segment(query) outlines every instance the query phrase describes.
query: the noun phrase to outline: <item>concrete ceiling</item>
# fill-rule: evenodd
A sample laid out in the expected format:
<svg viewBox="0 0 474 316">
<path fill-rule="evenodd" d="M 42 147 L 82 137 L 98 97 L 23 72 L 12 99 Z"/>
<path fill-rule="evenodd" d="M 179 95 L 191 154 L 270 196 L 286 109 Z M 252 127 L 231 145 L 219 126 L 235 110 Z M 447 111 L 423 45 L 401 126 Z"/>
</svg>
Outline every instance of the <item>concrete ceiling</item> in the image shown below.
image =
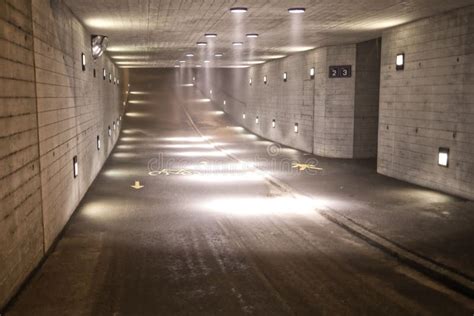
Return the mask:
<svg viewBox="0 0 474 316">
<path fill-rule="evenodd" d="M 242 66 L 261 62 L 317 47 L 345 43 L 354 43 L 380 36 L 382 31 L 388 28 L 453 9 L 474 4 L 473 0 L 309 0 L 300 1 L 266 0 L 229 1 L 221 0 L 65 0 L 73 12 L 79 17 L 92 33 L 108 35 L 110 40 L 108 52 L 121 67 L 171 67 L 186 59 L 185 65 L 204 65 L 203 60 L 209 60 L 208 66 Z M 237 6 L 247 7 L 249 11 L 241 14 L 230 13 L 229 8 Z M 288 14 L 289 7 L 304 7 L 307 11 L 303 14 Z M 258 33 L 259 37 L 255 39 L 247 39 L 245 33 Z M 205 38 L 204 33 L 218 33 L 218 38 Z M 199 41 L 206 41 L 209 45 L 205 47 L 199 47 L 195 44 Z M 241 41 L 245 44 L 241 47 L 232 47 L 234 41 Z M 215 57 L 215 53 L 224 53 L 222 58 Z M 194 53 L 194 57 L 186 57 L 185 53 Z"/>
</svg>

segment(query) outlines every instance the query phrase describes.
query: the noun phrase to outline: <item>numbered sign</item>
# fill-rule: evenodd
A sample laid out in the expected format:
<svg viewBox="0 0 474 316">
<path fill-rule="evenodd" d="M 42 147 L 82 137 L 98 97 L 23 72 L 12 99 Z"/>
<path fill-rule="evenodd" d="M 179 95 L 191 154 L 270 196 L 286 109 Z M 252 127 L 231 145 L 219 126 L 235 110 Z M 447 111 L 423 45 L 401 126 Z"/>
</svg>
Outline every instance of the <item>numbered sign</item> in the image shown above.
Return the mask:
<svg viewBox="0 0 474 316">
<path fill-rule="evenodd" d="M 330 66 L 329 69 L 329 78 L 336 78 L 340 77 L 339 68 L 338 66 Z"/>
<path fill-rule="evenodd" d="M 345 65 L 341 66 L 330 66 L 329 69 L 329 78 L 350 78 L 352 75 L 352 66 L 350 65 Z"/>
</svg>

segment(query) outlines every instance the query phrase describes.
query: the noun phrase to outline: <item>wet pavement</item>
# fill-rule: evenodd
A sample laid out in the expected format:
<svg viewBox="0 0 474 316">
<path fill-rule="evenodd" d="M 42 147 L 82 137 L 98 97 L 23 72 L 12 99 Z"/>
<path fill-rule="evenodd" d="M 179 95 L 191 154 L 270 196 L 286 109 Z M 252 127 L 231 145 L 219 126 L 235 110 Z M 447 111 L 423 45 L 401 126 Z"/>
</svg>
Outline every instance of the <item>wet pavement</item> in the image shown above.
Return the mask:
<svg viewBox="0 0 474 316">
<path fill-rule="evenodd" d="M 319 207 L 328 207 L 353 218 L 365 226 L 395 241 L 467 273 L 472 273 L 472 252 L 468 252 L 472 236 L 472 203 L 377 175 L 374 162 L 324 159 L 268 142 L 237 126 L 194 87 L 173 71 L 143 72 L 132 83 L 132 93 L 117 146 L 81 204 L 54 250 L 13 303 L 6 315 L 240 315 L 244 314 L 267 315 L 358 315 L 362 314 L 417 315 L 473 314 L 474 303 L 404 265 L 329 221 L 318 213 Z M 256 166 L 313 199 L 286 193 L 255 171 Z M 131 188 L 138 180 L 143 187 Z"/>
</svg>

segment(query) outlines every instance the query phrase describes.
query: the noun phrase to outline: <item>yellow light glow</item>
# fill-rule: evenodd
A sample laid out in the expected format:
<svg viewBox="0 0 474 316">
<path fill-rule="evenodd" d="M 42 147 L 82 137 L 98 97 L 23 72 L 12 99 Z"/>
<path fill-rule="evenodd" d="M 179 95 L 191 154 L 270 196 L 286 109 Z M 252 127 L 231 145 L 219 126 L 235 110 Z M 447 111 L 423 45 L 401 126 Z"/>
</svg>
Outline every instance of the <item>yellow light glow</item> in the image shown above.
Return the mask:
<svg viewBox="0 0 474 316">
<path fill-rule="evenodd" d="M 300 196 L 296 196 L 268 197 L 262 198 L 243 196 L 241 197 L 228 197 L 220 199 L 216 199 L 203 203 L 202 207 L 207 210 L 239 216 L 249 216 L 272 215 L 284 214 L 291 215 L 318 215 L 314 210 L 318 207 L 318 203 L 306 197 Z"/>
<path fill-rule="evenodd" d="M 127 118 L 128 117 L 131 117 L 136 118 L 149 116 L 147 114 L 136 112 L 130 112 L 126 113 Z"/>
</svg>

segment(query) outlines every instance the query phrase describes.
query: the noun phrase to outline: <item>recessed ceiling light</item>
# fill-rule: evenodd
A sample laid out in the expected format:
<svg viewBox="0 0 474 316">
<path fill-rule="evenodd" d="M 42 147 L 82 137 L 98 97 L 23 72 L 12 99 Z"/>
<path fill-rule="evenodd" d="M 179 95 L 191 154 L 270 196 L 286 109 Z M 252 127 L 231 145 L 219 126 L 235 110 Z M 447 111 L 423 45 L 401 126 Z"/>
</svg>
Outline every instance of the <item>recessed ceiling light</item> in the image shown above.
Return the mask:
<svg viewBox="0 0 474 316">
<path fill-rule="evenodd" d="M 194 67 L 200 68 L 201 66 L 202 65 L 197 65 Z"/>
<path fill-rule="evenodd" d="M 245 13 L 249 10 L 245 7 L 234 7 L 229 10 L 233 13 Z"/>
<path fill-rule="evenodd" d="M 288 11 L 289 13 L 300 14 L 305 12 L 305 8 L 289 8 Z"/>
<path fill-rule="evenodd" d="M 178 62 L 182 63 L 185 63 L 185 60 L 181 60 Z"/>
<path fill-rule="evenodd" d="M 217 36 L 217 34 L 215 33 L 207 33 L 206 32 L 205 37 L 210 38 L 216 38 Z"/>
<path fill-rule="evenodd" d="M 207 46 L 207 42 L 197 42 L 197 46 Z"/>
<path fill-rule="evenodd" d="M 191 53 L 187 53 L 186 56 L 187 57 L 192 57 L 195 55 Z"/>
<path fill-rule="evenodd" d="M 221 53 L 217 53 L 216 52 L 215 57 L 221 57 L 224 55 Z"/>
<path fill-rule="evenodd" d="M 180 68 L 180 66 L 178 65 L 173 66 L 176 68 Z"/>
<path fill-rule="evenodd" d="M 205 60 L 204 63 L 210 63 L 210 61 L 209 60 Z"/>
<path fill-rule="evenodd" d="M 245 35 L 247 36 L 245 37 L 250 38 L 256 38 L 260 35 L 256 33 L 249 33 Z"/>
<path fill-rule="evenodd" d="M 232 45 L 235 46 L 241 46 L 244 44 L 241 42 L 233 42 Z"/>
</svg>

